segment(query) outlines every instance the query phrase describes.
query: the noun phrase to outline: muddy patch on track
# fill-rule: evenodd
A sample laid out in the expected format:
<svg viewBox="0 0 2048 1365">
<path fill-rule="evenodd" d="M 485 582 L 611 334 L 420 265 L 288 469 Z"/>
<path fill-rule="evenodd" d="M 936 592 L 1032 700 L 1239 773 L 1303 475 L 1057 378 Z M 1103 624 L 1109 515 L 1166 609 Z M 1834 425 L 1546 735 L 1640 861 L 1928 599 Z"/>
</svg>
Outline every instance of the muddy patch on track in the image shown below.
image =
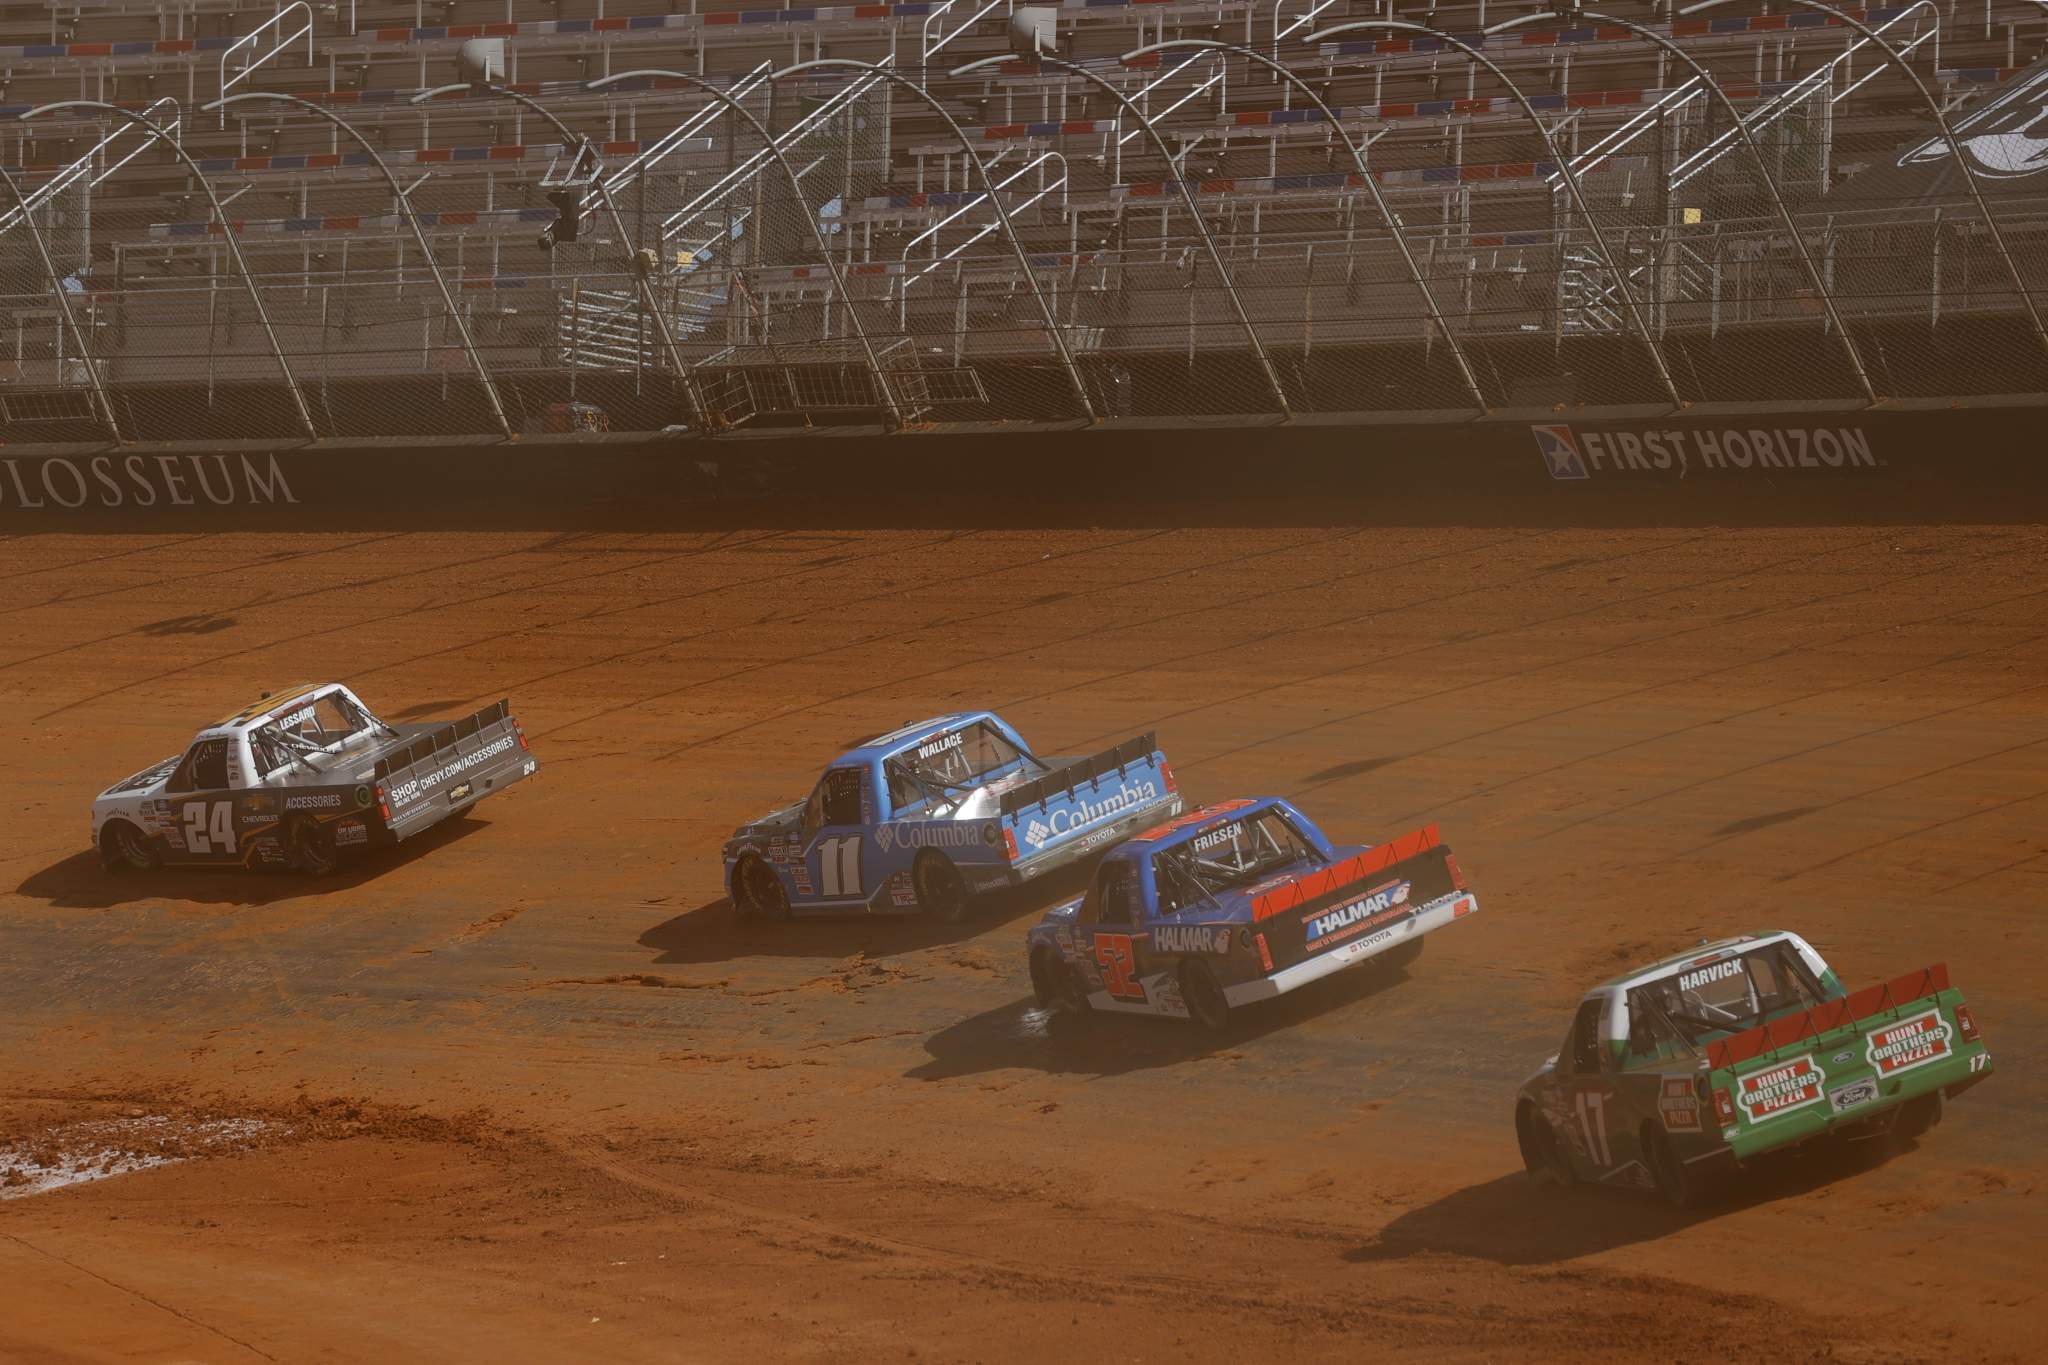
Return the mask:
<svg viewBox="0 0 2048 1365">
<path fill-rule="evenodd" d="M 115 1118 L 92 1118 L 46 1126 L 0 1140 L 0 1199 L 23 1198 L 86 1182 L 116 1177 L 230 1152 L 251 1150 L 277 1135 L 276 1124 L 252 1118 L 205 1118 L 157 1113 L 133 1107 Z"/>
</svg>

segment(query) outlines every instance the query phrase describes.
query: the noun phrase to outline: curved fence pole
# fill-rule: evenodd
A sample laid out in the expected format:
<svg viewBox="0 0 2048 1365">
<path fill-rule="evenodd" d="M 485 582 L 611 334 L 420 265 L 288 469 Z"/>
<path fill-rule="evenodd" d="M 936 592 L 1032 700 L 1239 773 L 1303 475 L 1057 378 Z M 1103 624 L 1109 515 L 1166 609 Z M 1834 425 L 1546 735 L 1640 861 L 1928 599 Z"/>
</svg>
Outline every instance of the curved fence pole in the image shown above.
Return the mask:
<svg viewBox="0 0 2048 1365">
<path fill-rule="evenodd" d="M 140 114 L 103 101 L 73 100 L 45 104 L 23 111 L 18 117 L 24 121 L 57 111 L 81 109 L 124 119 L 169 147 L 203 190 L 241 276 L 292 400 L 303 430 L 309 439 L 319 440 L 319 434 L 302 391 L 290 367 L 223 206 L 209 181 L 175 137 Z"/>
<path fill-rule="evenodd" d="M 878 356 L 859 317 L 858 308 L 816 215 L 807 204 L 798 174 L 767 127 L 733 95 L 704 78 L 676 70 L 644 68 L 608 75 L 586 83 L 585 89 L 599 92 L 617 83 L 637 78 L 678 80 L 706 94 L 743 119 L 763 142 L 766 149 L 787 177 L 798 210 L 844 304 L 849 322 L 864 354 L 892 429 L 902 427 L 904 420 Z"/>
<path fill-rule="evenodd" d="M 960 145 L 969 164 L 975 169 L 985 194 L 994 209 L 1004 237 L 1008 242 L 1047 328 L 1055 350 L 1087 422 L 1096 422 L 1096 412 L 1063 332 L 1043 292 L 1015 230 L 1014 224 L 993 182 L 962 127 L 928 89 L 891 68 L 849 58 L 816 58 L 796 63 L 769 73 L 770 82 L 814 70 L 851 70 L 882 78 L 920 98 L 945 124 Z"/>
<path fill-rule="evenodd" d="M 1032 58 L 1021 58 L 1081 76 L 1109 95 L 1144 131 L 1164 163 L 1166 172 L 1178 189 L 1211 262 L 1217 272 L 1231 306 L 1266 379 L 1283 421 L 1292 421 L 1293 413 L 1284 389 L 1244 305 L 1185 178 L 1160 133 L 1125 94 L 1103 76 L 1079 64 L 1042 50 Z M 957 77 L 978 70 L 1019 61 L 1018 57 L 1003 55 L 968 63 L 948 73 Z"/>
<path fill-rule="evenodd" d="M 220 98 L 201 106 L 202 112 L 225 111 L 228 106 L 249 101 L 283 103 L 315 113 L 343 131 L 361 147 L 386 180 L 432 276 L 480 382 L 499 432 L 508 439 L 516 439 L 493 379 L 477 347 L 463 315 L 434 256 L 406 191 L 374 146 L 351 125 L 324 107 L 291 95 L 268 91 L 249 91 Z"/>
<path fill-rule="evenodd" d="M 1976 205 L 1994 247 L 2004 263 L 2043 351 L 2048 354 L 2048 333 L 2034 299 L 1985 197 L 1938 100 L 1894 45 L 1855 16 L 1816 0 L 1786 0 L 1786 2 L 1823 15 L 1869 39 L 1884 55 L 1886 60 L 1910 80 L 1926 105 Z M 1677 11 L 1680 16 L 1717 8 L 1727 0 L 1700 0 Z"/>
<path fill-rule="evenodd" d="M 601 176 L 594 176 L 592 182 L 612 224 L 646 314 L 652 318 L 662 345 L 669 357 L 699 432 L 710 435 L 712 424 L 707 408 L 696 385 L 692 368 L 684 361 L 667 315 L 661 310 L 638 260 L 634 256 L 633 240 Z M 578 160 L 591 149 L 591 139 L 568 126 L 547 107 L 529 95 L 502 85 L 485 83 L 457 84 L 432 88 L 414 95 L 409 102 L 418 105 L 453 91 L 481 92 L 514 101 L 538 114 L 564 139 L 564 145 L 576 148 Z"/>
<path fill-rule="evenodd" d="M 1489 408 L 1475 372 L 1458 338 L 1454 335 L 1402 231 L 1400 221 L 1366 164 L 1363 151 L 1345 130 L 1326 101 L 1296 73 L 1273 58 L 1244 45 L 1204 39 L 1174 39 L 1148 44 L 1123 54 L 1123 61 L 1165 49 L 1190 49 L 1218 51 L 1245 57 L 1273 71 L 1312 103 L 1342 141 L 1378 211 L 1414 285 L 1421 296 L 1431 320 L 1452 353 L 1466 387 L 1482 414 Z"/>
<path fill-rule="evenodd" d="M 0 176 L 17 203 L 40 258 L 66 329 L 70 332 L 86 367 L 89 381 L 111 439 L 119 445 L 123 439 L 96 361 L 74 314 L 39 224 L 12 174 L 0 166 Z"/>
<path fill-rule="evenodd" d="M 1389 19 L 1344 22 L 1308 35 L 1301 41 L 1310 46 L 1353 32 L 1403 32 L 1429 37 L 1463 53 L 1470 61 L 1486 68 L 1509 92 L 1537 132 L 1575 207 L 1586 223 L 1600 258 L 1612 274 L 1631 325 L 1636 333 L 1673 408 L 1685 407 L 1662 351 L 1644 321 L 1632 290 L 1583 194 L 1577 174 L 1558 149 L 1555 139 L 1526 95 L 1502 68 L 1473 46 L 1448 32 L 1427 25 Z"/>
<path fill-rule="evenodd" d="M 1625 29 L 1675 57 L 1694 73 L 1722 106 L 1752 156 L 1781 223 L 1790 236 L 1809 281 L 1823 305 L 1829 321 L 1840 338 L 1847 359 L 1867 402 L 1874 405 L 1879 401 L 1858 348 L 1837 307 L 1837 303 L 1794 220 L 1773 173 L 1744 116 L 1715 77 L 1704 66 L 1672 39 L 1636 22 L 1586 9 L 1579 16 L 1589 22 Z M 1508 32 L 1535 22 L 1554 21 L 1556 15 L 1540 11 L 1508 20 L 1483 30 L 1488 36 Z"/>
</svg>

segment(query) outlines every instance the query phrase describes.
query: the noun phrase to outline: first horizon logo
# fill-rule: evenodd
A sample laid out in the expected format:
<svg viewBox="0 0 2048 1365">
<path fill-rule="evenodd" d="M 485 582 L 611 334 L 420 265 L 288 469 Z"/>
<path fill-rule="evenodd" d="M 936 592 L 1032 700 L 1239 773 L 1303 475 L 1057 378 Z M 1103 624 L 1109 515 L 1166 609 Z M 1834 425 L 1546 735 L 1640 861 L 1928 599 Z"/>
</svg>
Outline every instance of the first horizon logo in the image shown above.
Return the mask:
<svg viewBox="0 0 2048 1365">
<path fill-rule="evenodd" d="M 1578 430 L 1567 424 L 1542 424 L 1529 428 L 1550 479 L 1561 481 L 1587 481 L 1598 475 L 1664 474 L 1683 479 L 1694 473 L 1765 474 L 1780 470 L 1841 471 L 1879 467 L 1868 433 L 1853 427 L 1694 428 L 1597 430 Z"/>
</svg>

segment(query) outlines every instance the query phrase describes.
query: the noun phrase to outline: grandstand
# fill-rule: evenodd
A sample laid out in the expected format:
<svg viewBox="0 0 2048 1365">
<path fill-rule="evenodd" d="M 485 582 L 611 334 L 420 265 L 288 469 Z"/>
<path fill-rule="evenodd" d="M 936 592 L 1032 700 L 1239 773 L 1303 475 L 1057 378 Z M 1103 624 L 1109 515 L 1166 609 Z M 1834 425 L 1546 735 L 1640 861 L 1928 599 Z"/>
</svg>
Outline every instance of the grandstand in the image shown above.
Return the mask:
<svg viewBox="0 0 2048 1365">
<path fill-rule="evenodd" d="M 1575 6 L 1564 15 L 1499 0 L 1072 0 L 1037 8 L 980 0 L 780 8 L 747 0 L 479 0 L 284 4 L 267 16 L 226 0 L 66 0 L 0 6 L 1 439 L 10 444 L 227 438 L 477 436 L 595 427 L 631 431 L 1388 415 L 1430 420 L 1565 408 L 1599 411 L 2026 395 L 2048 388 L 2048 343 L 2035 302 L 2048 287 L 2041 54 L 2048 8 L 2029 0 L 1935 0 L 1834 13 L 1805 3 Z"/>
</svg>

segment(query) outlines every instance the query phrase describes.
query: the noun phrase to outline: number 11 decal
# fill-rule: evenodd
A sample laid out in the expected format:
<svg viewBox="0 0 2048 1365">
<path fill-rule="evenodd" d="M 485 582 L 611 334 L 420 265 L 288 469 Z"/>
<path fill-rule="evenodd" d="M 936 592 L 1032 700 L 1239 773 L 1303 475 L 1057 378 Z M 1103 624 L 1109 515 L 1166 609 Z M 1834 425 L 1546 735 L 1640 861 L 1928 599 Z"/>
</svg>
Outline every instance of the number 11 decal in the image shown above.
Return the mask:
<svg viewBox="0 0 2048 1365">
<path fill-rule="evenodd" d="M 825 897 L 850 897 L 863 895 L 860 859 L 862 838 L 856 835 L 827 838 L 819 844 L 821 895 Z"/>
</svg>

